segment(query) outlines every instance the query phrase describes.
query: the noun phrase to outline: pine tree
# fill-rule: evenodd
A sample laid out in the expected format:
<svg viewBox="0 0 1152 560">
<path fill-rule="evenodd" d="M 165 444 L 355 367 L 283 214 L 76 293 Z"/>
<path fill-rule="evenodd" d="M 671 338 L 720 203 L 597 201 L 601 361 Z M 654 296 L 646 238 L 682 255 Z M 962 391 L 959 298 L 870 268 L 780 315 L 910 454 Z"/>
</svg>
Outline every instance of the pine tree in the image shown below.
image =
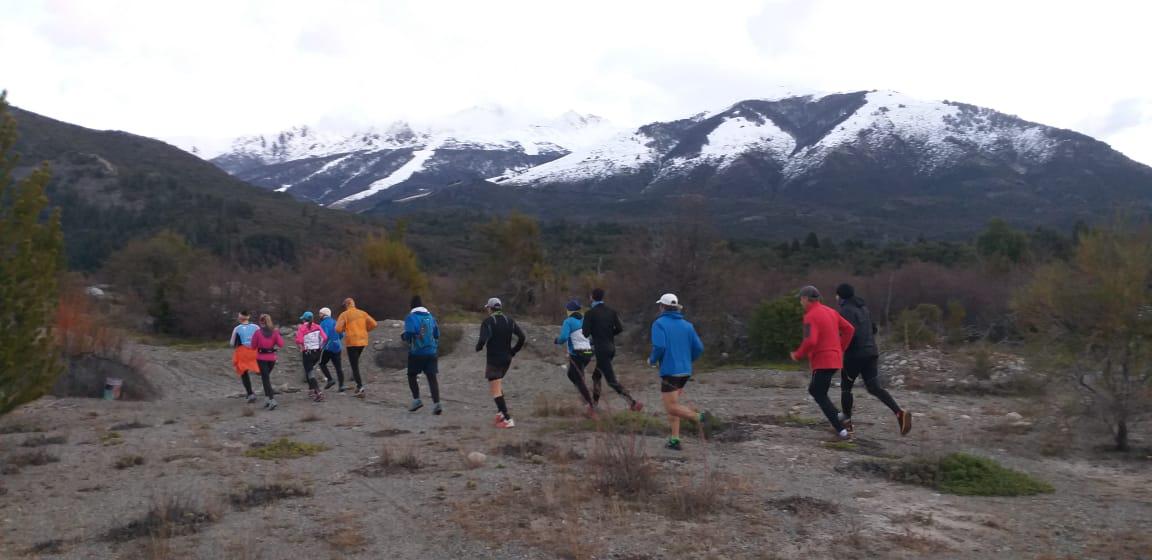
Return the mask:
<svg viewBox="0 0 1152 560">
<path fill-rule="evenodd" d="M 58 295 L 58 276 L 61 272 L 63 239 L 58 210 L 49 212 L 46 191 L 51 172 L 45 162 L 21 181 L 15 181 L 14 174 L 18 159 L 14 152 L 17 133 L 15 119 L 9 114 L 5 91 L 0 93 L 0 414 L 7 413 L 17 406 L 40 397 L 51 388 L 60 372 L 58 353 L 52 331 Z"/>
</svg>

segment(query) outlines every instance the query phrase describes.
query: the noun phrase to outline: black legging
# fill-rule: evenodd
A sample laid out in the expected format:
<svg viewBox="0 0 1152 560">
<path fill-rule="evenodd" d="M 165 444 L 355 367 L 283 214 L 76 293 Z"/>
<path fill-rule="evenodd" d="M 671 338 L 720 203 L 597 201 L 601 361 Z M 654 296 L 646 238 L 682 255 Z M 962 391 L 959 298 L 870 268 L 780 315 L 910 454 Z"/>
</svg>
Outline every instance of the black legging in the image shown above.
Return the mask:
<svg viewBox="0 0 1152 560">
<path fill-rule="evenodd" d="M 353 379 L 356 384 L 358 389 L 363 387 L 362 380 L 359 369 L 359 362 L 361 355 L 365 348 L 364 346 L 347 346 L 348 357 L 352 373 Z"/>
<path fill-rule="evenodd" d="M 314 372 L 316 365 L 321 358 L 322 351 L 318 349 L 314 350 L 307 350 L 302 353 L 302 362 L 305 375 L 305 380 L 311 390 L 315 391 L 319 390 L 319 385 Z"/>
<path fill-rule="evenodd" d="M 260 370 L 261 379 L 265 395 L 269 399 L 274 399 L 274 394 L 270 380 L 270 375 L 276 364 L 274 361 L 258 361 L 258 366 Z"/>
<path fill-rule="evenodd" d="M 601 350 L 594 350 L 596 361 L 596 366 L 592 375 L 593 384 L 592 397 L 594 403 L 598 403 L 601 392 L 601 376 L 605 379 L 608 385 L 619 394 L 627 400 L 631 406 L 635 401 L 618 380 L 615 374 L 612 363 L 615 353 L 615 348 L 610 348 Z"/>
<path fill-rule="evenodd" d="M 877 398 L 889 408 L 894 413 L 898 413 L 901 409 L 890 394 L 879 384 L 878 373 L 878 356 L 869 358 L 845 358 L 844 367 L 841 373 L 842 382 L 841 389 L 841 399 L 844 416 L 850 418 L 852 414 L 854 400 L 852 391 L 853 385 L 858 377 L 862 377 L 868 392 Z"/>
<path fill-rule="evenodd" d="M 253 395 L 253 390 L 250 378 L 247 371 L 241 375 L 241 380 L 244 387 L 247 395 Z"/>
<path fill-rule="evenodd" d="M 407 374 L 410 390 L 414 400 L 420 400 L 420 395 L 418 377 L 420 373 L 424 373 L 428 381 L 429 389 L 434 403 L 440 403 L 440 397 L 438 383 L 438 365 L 436 356 L 415 356 L 410 354 L 408 360 L 408 369 Z"/>
<path fill-rule="evenodd" d="M 335 369 L 339 386 L 344 387 L 344 377 L 341 362 L 340 352 L 334 352 L 325 350 L 319 363 L 319 367 L 323 373 L 327 381 L 331 381 L 332 377 L 327 367 L 327 363 L 331 362 Z"/>
<path fill-rule="evenodd" d="M 567 374 L 569 379 L 580 393 L 582 397 L 588 405 L 593 406 L 595 401 L 590 393 L 585 380 L 584 373 L 587 366 L 590 362 L 593 356 L 585 354 L 579 354 L 575 355 L 569 354 L 569 360 Z"/>
<path fill-rule="evenodd" d="M 819 369 L 813 371 L 808 389 L 809 394 L 812 396 L 821 409 L 824 414 L 835 429 L 837 433 L 841 432 L 844 428 L 838 417 L 839 412 L 833 404 L 827 394 L 833 377 L 840 370 L 832 369 Z"/>
</svg>

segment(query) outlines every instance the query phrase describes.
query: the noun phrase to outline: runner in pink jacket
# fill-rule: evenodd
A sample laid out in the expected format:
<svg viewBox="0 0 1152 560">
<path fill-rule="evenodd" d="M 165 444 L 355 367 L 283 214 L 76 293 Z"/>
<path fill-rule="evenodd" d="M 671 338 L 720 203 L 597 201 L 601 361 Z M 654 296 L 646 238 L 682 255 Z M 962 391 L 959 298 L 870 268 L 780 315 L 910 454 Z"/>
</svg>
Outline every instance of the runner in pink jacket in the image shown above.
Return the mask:
<svg viewBox="0 0 1152 560">
<path fill-rule="evenodd" d="M 266 314 L 262 314 L 259 323 L 261 328 L 252 335 L 252 346 L 257 352 L 257 361 L 266 398 L 265 409 L 274 410 L 278 405 L 274 398 L 274 394 L 270 381 L 270 375 L 276 363 L 276 353 L 278 349 L 284 347 L 284 340 L 274 326 L 271 317 Z"/>
<path fill-rule="evenodd" d="M 320 325 L 314 322 L 314 317 L 312 311 L 305 311 L 300 318 L 301 322 L 296 331 L 295 340 L 297 346 L 302 353 L 302 359 L 306 381 L 310 387 L 309 396 L 315 402 L 322 402 L 324 398 L 314 371 L 323 354 L 323 349 L 327 341 L 327 337 Z"/>
</svg>

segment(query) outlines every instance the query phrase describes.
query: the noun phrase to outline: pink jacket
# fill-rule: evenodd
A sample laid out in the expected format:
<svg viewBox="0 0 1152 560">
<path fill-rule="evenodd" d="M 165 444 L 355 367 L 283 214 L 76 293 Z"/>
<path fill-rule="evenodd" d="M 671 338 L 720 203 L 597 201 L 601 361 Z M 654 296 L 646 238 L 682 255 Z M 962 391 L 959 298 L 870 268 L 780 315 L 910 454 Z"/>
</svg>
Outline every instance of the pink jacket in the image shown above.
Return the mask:
<svg viewBox="0 0 1152 560">
<path fill-rule="evenodd" d="M 257 361 L 277 361 L 276 353 L 276 349 L 284 347 L 284 342 L 278 330 L 272 330 L 272 336 L 265 336 L 263 329 L 259 329 L 254 334 L 252 340 L 252 347 L 257 350 Z"/>
<path fill-rule="evenodd" d="M 311 322 L 303 322 L 298 327 L 295 337 L 296 344 L 300 351 L 304 352 L 306 351 L 321 350 L 327 342 L 327 337 L 323 330 L 318 324 Z"/>
</svg>

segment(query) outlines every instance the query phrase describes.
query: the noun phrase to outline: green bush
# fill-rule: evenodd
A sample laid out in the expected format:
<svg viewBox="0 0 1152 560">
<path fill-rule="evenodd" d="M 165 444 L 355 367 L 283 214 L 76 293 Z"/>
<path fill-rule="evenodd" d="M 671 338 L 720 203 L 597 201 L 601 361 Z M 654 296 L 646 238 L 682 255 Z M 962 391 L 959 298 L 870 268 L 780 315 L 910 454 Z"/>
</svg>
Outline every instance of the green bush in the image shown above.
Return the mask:
<svg viewBox="0 0 1152 560">
<path fill-rule="evenodd" d="M 893 329 L 895 336 L 902 342 L 906 348 L 921 348 L 938 344 L 943 311 L 938 306 L 931 304 L 921 304 L 914 308 L 902 311 L 899 315 Z"/>
<path fill-rule="evenodd" d="M 800 345 L 802 337 L 803 310 L 797 298 L 786 296 L 761 303 L 754 313 L 749 329 L 750 344 L 754 357 L 760 359 L 787 359 L 790 352 Z"/>
<path fill-rule="evenodd" d="M 990 459 L 961 453 L 955 453 L 939 459 L 940 477 L 937 486 L 941 491 L 957 495 L 980 496 L 1021 496 L 1054 492 L 1053 486 L 1027 474 L 1004 467 Z"/>
</svg>

